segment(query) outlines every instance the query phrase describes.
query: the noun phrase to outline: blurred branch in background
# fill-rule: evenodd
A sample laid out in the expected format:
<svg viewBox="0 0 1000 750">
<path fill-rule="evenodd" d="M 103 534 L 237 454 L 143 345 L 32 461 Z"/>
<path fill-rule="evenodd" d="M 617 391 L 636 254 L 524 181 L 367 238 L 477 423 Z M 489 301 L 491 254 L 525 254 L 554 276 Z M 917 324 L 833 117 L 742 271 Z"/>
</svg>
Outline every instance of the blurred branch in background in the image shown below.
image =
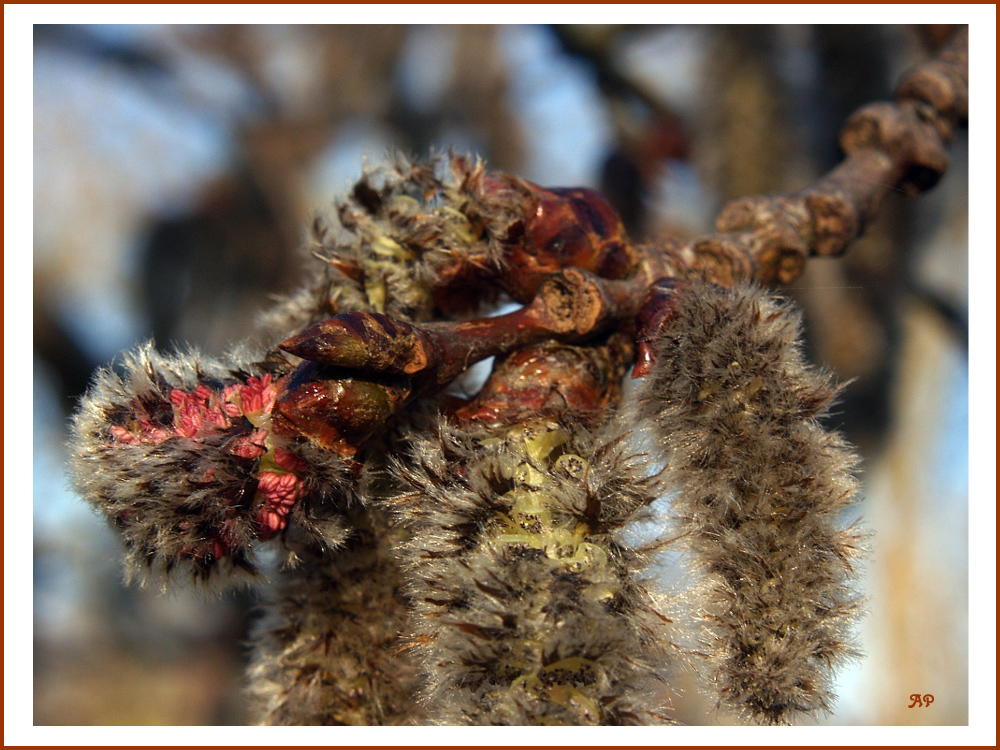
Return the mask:
<svg viewBox="0 0 1000 750">
<path fill-rule="evenodd" d="M 421 154 L 450 146 L 483 154 L 491 166 L 553 186 L 583 181 L 606 192 L 636 239 L 702 234 L 720 205 L 734 196 L 797 189 L 839 161 L 835 136 L 848 112 L 887 94 L 899 74 L 941 41 L 940 29 L 875 26 L 534 26 L 124 26 L 35 26 L 34 114 L 35 548 L 35 724 L 241 723 L 242 640 L 254 599 L 245 592 L 214 603 L 121 587 L 110 534 L 69 496 L 60 477 L 64 419 L 93 369 L 135 342 L 153 337 L 160 348 L 191 342 L 213 354 L 243 335 L 272 292 L 290 287 L 300 273 L 297 255 L 309 218 L 360 173 L 362 155 L 377 161 L 391 148 Z M 966 721 L 966 544 L 967 294 L 966 152 L 960 135 L 947 179 L 917 204 L 891 201 L 844 260 L 812 262 L 792 292 L 806 308 L 812 360 L 833 366 L 841 379 L 855 378 L 837 417 L 866 456 L 866 516 L 876 529 L 866 641 L 871 658 L 843 681 L 837 722 L 961 724 Z M 692 690 L 678 700 L 678 717 L 695 724 L 716 720 Z M 917 689 L 937 694 L 934 712 L 908 711 L 897 703 Z M 943 545 L 940 564 L 928 572 L 924 558 L 931 545 Z M 116 678 L 102 678 L 113 661 Z"/>
</svg>

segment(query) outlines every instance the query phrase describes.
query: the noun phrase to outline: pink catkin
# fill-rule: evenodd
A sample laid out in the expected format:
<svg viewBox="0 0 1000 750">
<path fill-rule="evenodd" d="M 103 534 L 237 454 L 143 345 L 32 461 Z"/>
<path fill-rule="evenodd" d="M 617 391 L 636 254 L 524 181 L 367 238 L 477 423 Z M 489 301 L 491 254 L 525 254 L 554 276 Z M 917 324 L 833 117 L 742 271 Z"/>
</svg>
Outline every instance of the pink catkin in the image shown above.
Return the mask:
<svg viewBox="0 0 1000 750">
<path fill-rule="evenodd" d="M 136 420 L 130 427 L 112 426 L 109 431 L 115 443 L 123 445 L 144 444 L 159 444 L 171 438 L 182 437 L 197 440 L 215 432 L 232 427 L 235 420 L 251 415 L 269 414 L 277 396 L 277 388 L 270 373 L 258 377 L 249 377 L 245 384 L 237 383 L 225 387 L 220 393 L 200 383 L 191 392 L 176 388 L 171 390 L 168 397 L 173 411 L 173 424 L 169 429 L 154 425 L 147 410 L 137 402 L 132 403 Z M 308 464 L 293 451 L 275 447 L 274 461 L 283 473 L 263 471 L 257 476 L 258 491 L 264 500 L 256 515 L 260 539 L 264 540 L 287 527 L 288 517 L 302 491 L 302 483 L 297 474 L 308 470 Z M 235 439 L 228 449 L 234 455 L 248 459 L 259 459 L 267 452 L 269 431 L 265 428 L 256 428 L 253 432 Z M 229 541 L 216 537 L 205 547 L 187 550 L 189 556 L 203 556 L 209 553 L 217 559 L 227 555 L 233 547 Z M 206 474 L 200 481 L 211 481 L 215 478 Z"/>
</svg>

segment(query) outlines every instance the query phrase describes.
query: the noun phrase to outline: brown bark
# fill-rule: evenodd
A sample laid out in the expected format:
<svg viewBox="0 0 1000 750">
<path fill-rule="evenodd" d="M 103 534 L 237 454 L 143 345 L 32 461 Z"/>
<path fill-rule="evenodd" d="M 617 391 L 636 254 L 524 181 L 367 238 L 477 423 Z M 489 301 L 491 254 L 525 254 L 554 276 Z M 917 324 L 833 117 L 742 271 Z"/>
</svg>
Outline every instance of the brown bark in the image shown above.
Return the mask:
<svg viewBox="0 0 1000 750">
<path fill-rule="evenodd" d="M 898 86 L 893 102 L 872 103 L 856 111 L 842 128 L 840 142 L 847 158 L 814 185 L 789 194 L 740 198 L 725 205 L 716 222 L 717 234 L 695 238 L 676 249 L 691 267 L 714 282 L 729 285 L 740 279 L 756 279 L 766 283 L 789 283 L 801 273 L 808 257 L 839 255 L 857 238 L 878 210 L 884 196 L 892 189 L 915 195 L 933 187 L 948 167 L 946 146 L 968 115 L 968 28 L 963 26 L 937 56 L 911 70 Z"/>
</svg>

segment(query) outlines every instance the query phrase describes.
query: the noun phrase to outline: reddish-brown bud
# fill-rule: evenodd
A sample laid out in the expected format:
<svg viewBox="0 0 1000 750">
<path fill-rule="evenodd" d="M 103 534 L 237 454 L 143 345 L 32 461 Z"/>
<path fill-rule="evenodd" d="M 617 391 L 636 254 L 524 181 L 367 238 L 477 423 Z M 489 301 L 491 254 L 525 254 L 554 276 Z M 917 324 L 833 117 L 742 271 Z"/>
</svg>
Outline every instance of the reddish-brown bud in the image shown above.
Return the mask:
<svg viewBox="0 0 1000 750">
<path fill-rule="evenodd" d="M 289 386 L 276 400 L 272 413 L 274 433 L 286 437 L 304 437 L 345 457 L 352 457 L 361 445 L 387 421 L 410 395 L 410 388 L 350 378 L 325 379 L 318 365 L 307 361 L 299 366 L 290 379 Z"/>
<path fill-rule="evenodd" d="M 675 318 L 677 313 L 676 293 L 683 287 L 682 282 L 669 278 L 660 278 L 651 286 L 636 317 L 637 326 L 636 343 L 636 362 L 631 374 L 631 378 L 639 378 L 650 373 L 655 363 L 655 356 L 653 344 L 657 339 L 662 328 Z"/>
<path fill-rule="evenodd" d="M 619 395 L 621 378 L 625 364 L 631 358 L 631 348 L 616 336 L 606 345 L 594 347 L 572 346 L 549 343 L 528 347 L 515 352 L 498 365 L 476 398 L 467 404 L 454 409 L 451 416 L 457 423 L 474 421 L 511 423 L 530 418 L 555 417 L 571 414 L 582 417 L 599 412 Z"/>
<path fill-rule="evenodd" d="M 525 183 L 532 194 L 520 235 L 512 237 L 500 280 L 508 292 L 519 301 L 528 301 L 548 276 L 561 269 L 573 266 L 591 271 L 604 278 L 623 278 L 637 266 L 638 256 L 629 243 L 622 223 L 616 212 L 600 194 L 588 188 L 556 188 L 548 189 Z"/>
<path fill-rule="evenodd" d="M 426 368 L 433 347 L 425 333 L 403 321 L 395 320 L 379 313 L 349 312 L 317 323 L 279 345 L 283 349 L 296 356 L 331 367 L 340 367 L 376 373 L 411 375 Z"/>
</svg>

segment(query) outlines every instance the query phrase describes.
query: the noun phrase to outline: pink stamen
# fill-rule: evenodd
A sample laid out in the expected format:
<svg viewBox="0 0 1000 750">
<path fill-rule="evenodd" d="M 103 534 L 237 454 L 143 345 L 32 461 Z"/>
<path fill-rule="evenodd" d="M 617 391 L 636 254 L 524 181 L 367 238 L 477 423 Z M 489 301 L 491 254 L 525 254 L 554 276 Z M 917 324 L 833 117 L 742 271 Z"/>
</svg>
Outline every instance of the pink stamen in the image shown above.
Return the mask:
<svg viewBox="0 0 1000 750">
<path fill-rule="evenodd" d="M 272 407 L 277 394 L 272 382 L 272 377 L 270 373 L 266 373 L 261 378 L 253 377 L 248 379 L 246 385 L 241 387 L 239 394 L 243 414 L 270 413 Z"/>
<path fill-rule="evenodd" d="M 210 544 L 210 549 L 211 553 L 216 559 L 220 559 L 225 556 L 230 552 L 230 546 L 223 541 L 218 539 L 213 539 Z"/>
<path fill-rule="evenodd" d="M 283 505 L 290 506 L 297 499 L 300 484 L 297 476 L 293 474 L 278 474 L 271 472 L 264 472 L 258 478 L 258 489 L 264 493 L 266 502 L 270 505 L 275 506 Z"/>
<path fill-rule="evenodd" d="M 258 458 L 266 452 L 266 448 L 265 441 L 268 434 L 267 430 L 261 428 L 256 430 L 252 433 L 237 440 L 233 445 L 232 452 L 238 456 L 251 459 Z"/>
<path fill-rule="evenodd" d="M 229 429 L 233 419 L 250 414 L 270 413 L 277 395 L 272 374 L 266 373 L 260 377 L 249 377 L 245 384 L 233 384 L 225 387 L 220 394 L 214 391 L 204 384 L 200 384 L 190 392 L 174 388 L 168 396 L 174 411 L 173 434 L 153 428 L 144 412 L 137 411 L 142 427 L 142 441 L 160 442 L 175 435 L 196 439 L 221 429 Z M 236 455 L 254 458 L 264 454 L 242 440 L 235 448 Z M 128 438 L 116 433 L 115 438 L 120 442 L 128 444 Z M 249 442 L 263 446 L 263 439 L 254 438 Z"/>
<path fill-rule="evenodd" d="M 294 452 L 280 448 L 276 448 L 274 452 L 274 459 L 276 464 L 280 467 L 288 471 L 299 472 L 303 472 L 308 468 L 308 464 Z"/>
<path fill-rule="evenodd" d="M 277 474 L 273 472 L 263 472 L 258 478 L 258 491 L 264 495 L 264 504 L 256 515 L 261 528 L 260 538 L 264 539 L 287 526 L 287 517 L 290 513 L 299 495 L 301 483 L 298 477 L 293 474 Z"/>
<path fill-rule="evenodd" d="M 167 440 L 173 436 L 168 430 L 161 428 L 153 427 L 150 425 L 142 425 L 142 442 L 157 445 Z"/>
<path fill-rule="evenodd" d="M 260 539 L 265 540 L 274 534 L 284 529 L 287 525 L 286 519 L 282 516 L 265 506 L 258 511 L 257 516 L 257 521 L 260 527 L 258 535 Z"/>
<path fill-rule="evenodd" d="M 227 428 L 231 425 L 226 415 L 217 404 L 215 407 L 208 412 L 208 418 L 211 424 L 218 428 L 223 429 Z"/>
<path fill-rule="evenodd" d="M 138 442 L 137 438 L 124 428 L 119 426 L 111 426 L 110 431 L 112 436 L 115 441 L 122 444 L 132 444 Z"/>
</svg>

